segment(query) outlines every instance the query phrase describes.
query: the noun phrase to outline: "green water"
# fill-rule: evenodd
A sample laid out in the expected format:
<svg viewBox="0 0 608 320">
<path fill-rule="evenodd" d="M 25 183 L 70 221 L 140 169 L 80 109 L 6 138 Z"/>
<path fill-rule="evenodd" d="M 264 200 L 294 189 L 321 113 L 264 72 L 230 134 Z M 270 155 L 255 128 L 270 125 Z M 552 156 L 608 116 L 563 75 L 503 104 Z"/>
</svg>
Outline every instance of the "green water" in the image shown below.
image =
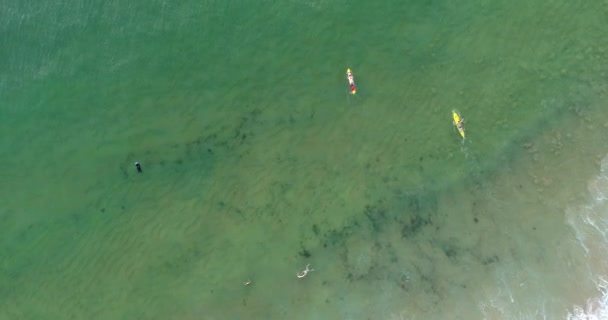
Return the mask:
<svg viewBox="0 0 608 320">
<path fill-rule="evenodd" d="M 366 319 L 399 307 L 399 296 L 383 298 L 379 278 L 351 269 L 348 251 L 364 247 L 363 256 L 374 251 L 365 244 L 403 246 L 392 237 L 415 241 L 442 231 L 433 227 L 448 215 L 441 206 L 455 189 L 474 190 L 520 155 L 522 143 L 570 121 L 574 110 L 596 110 L 598 97 L 606 93 L 608 9 L 602 1 L 391 1 L 381 2 L 333 0 L 244 2 L 203 0 L 174 3 L 162 1 L 89 1 L 46 3 L 7 1 L 0 4 L 0 131 L 0 195 L 0 319 Z M 414 250 L 396 249 L 369 270 L 388 270 L 384 265 L 413 258 Z M 462 145 L 450 119 L 454 108 L 464 116 L 468 139 Z M 345 68 L 352 68 L 358 88 L 357 96 L 349 96 Z M 427 275 L 423 266 L 409 261 L 419 273 L 411 278 L 448 277 L 444 274 Z M 310 262 L 315 270 L 302 282 L 294 275 Z M 350 295 L 378 298 L 368 306 Z M 140 161 L 144 174 L 137 174 L 132 163 Z M 418 292 L 429 289 L 423 280 Z M 441 300 L 450 300 L 449 288 Z M 453 228 L 449 233 L 470 232 Z M 252 286 L 241 285 L 250 278 Z"/>
</svg>

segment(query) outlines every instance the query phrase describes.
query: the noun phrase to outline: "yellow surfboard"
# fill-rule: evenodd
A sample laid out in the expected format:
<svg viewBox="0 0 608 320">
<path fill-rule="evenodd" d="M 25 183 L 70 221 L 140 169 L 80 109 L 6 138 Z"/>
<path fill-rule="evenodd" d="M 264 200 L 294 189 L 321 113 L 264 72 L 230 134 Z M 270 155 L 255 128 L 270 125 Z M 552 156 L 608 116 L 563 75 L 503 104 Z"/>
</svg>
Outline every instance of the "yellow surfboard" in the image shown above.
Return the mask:
<svg viewBox="0 0 608 320">
<path fill-rule="evenodd" d="M 464 128 L 462 123 L 462 119 L 458 113 L 454 109 L 453 112 L 453 121 L 459 133 L 464 140 L 465 136 L 465 133 Z"/>
</svg>

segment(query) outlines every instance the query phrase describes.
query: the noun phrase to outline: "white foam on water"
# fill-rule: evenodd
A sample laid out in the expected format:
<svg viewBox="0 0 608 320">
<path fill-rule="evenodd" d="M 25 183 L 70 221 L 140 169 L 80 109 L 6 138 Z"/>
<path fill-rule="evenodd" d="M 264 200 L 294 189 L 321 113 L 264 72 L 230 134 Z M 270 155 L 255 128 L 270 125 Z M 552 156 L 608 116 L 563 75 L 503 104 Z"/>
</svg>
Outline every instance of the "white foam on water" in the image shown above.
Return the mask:
<svg viewBox="0 0 608 320">
<path fill-rule="evenodd" d="M 540 264 L 530 261 L 513 260 L 496 270 L 495 283 L 482 290 L 484 298 L 477 306 L 484 319 L 554 319 L 583 320 L 608 319 L 608 154 L 601 162 L 600 174 L 588 181 L 588 195 L 582 204 L 574 204 L 565 209 L 565 223 L 571 227 L 572 233 L 564 235 L 565 239 L 554 244 L 559 257 L 547 260 L 560 265 L 547 266 L 544 257 L 539 257 Z M 544 254 L 550 254 L 552 248 L 547 247 Z"/>
<path fill-rule="evenodd" d="M 573 305 L 567 315 L 567 320 L 583 320 L 608 319 L 608 237 L 607 233 L 608 227 L 608 155 L 601 161 L 600 174 L 589 182 L 588 188 L 591 198 L 588 204 L 567 210 L 566 217 L 568 224 L 573 228 L 580 246 L 584 251 L 590 276 L 598 290 L 597 296 L 588 298 L 585 305 Z"/>
</svg>

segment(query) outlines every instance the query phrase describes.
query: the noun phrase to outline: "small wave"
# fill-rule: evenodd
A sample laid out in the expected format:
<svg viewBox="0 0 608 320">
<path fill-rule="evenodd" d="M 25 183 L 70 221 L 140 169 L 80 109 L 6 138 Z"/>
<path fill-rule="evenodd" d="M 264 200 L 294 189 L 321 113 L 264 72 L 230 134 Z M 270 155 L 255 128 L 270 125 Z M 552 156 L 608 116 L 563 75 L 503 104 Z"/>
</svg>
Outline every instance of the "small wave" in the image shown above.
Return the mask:
<svg viewBox="0 0 608 320">
<path fill-rule="evenodd" d="M 608 319 L 608 281 L 604 278 L 600 277 L 600 282 L 597 284 L 601 291 L 601 296 L 597 298 L 593 298 L 588 300 L 586 306 L 582 307 L 577 305 L 574 306 L 572 311 L 568 313 L 567 320 L 600 320 Z"/>
</svg>

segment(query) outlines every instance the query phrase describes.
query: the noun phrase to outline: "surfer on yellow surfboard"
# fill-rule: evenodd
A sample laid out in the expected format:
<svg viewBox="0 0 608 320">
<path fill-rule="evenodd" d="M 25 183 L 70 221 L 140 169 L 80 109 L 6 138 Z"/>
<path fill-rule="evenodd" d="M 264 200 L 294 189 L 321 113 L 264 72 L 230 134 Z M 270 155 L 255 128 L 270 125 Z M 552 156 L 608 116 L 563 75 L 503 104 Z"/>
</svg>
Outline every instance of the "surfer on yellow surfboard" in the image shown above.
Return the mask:
<svg viewBox="0 0 608 320">
<path fill-rule="evenodd" d="M 465 131 L 463 125 L 463 120 L 457 111 L 453 110 L 453 122 L 457 129 L 459 133 L 463 139 L 464 141 L 465 135 Z"/>
</svg>

